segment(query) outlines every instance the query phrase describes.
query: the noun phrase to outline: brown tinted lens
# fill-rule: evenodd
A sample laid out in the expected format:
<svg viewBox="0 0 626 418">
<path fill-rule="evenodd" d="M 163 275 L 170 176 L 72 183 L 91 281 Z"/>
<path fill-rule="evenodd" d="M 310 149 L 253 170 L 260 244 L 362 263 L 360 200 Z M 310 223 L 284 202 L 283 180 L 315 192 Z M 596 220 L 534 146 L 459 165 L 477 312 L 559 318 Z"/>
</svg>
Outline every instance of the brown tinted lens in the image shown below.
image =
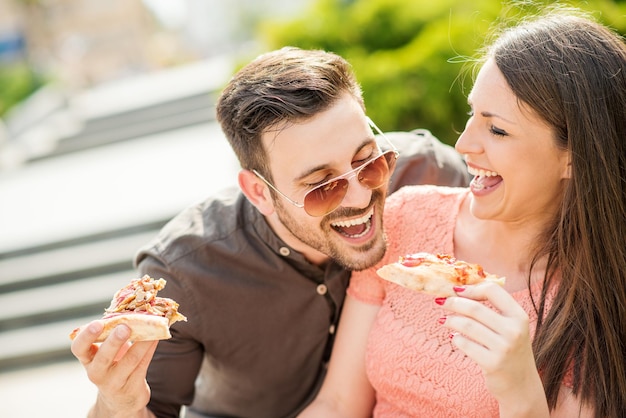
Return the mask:
<svg viewBox="0 0 626 418">
<path fill-rule="evenodd" d="M 387 161 L 388 168 L 389 174 L 390 175 L 394 172 L 396 163 L 397 161 L 398 155 L 396 151 L 388 151 L 384 154 Z"/>
<path fill-rule="evenodd" d="M 306 194 L 304 201 L 304 209 L 309 215 L 314 217 L 323 216 L 333 211 L 340 205 L 346 194 L 349 183 L 347 179 L 342 178 L 331 182 L 312 190 Z M 361 168 L 357 175 L 360 183 L 364 186 L 370 189 L 375 189 L 384 185 L 395 167 L 397 157 L 395 151 L 387 151 Z"/>
<path fill-rule="evenodd" d="M 362 168 L 358 174 L 358 179 L 361 184 L 370 189 L 375 189 L 384 185 L 388 178 L 391 171 L 395 165 L 396 155 L 393 151 L 387 151 L 377 158 Z"/>
<path fill-rule="evenodd" d="M 338 179 L 312 190 L 306 194 L 304 201 L 304 210 L 310 215 L 315 217 L 319 216 L 323 216 L 329 213 L 339 206 L 347 192 L 348 184 L 348 179 Z"/>
</svg>

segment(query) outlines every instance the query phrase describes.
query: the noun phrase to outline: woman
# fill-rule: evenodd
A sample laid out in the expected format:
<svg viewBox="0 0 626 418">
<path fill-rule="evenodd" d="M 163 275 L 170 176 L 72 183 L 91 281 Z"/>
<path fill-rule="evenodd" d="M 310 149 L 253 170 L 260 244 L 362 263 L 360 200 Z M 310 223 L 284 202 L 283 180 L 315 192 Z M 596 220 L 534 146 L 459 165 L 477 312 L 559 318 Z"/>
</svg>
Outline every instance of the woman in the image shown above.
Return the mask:
<svg viewBox="0 0 626 418">
<path fill-rule="evenodd" d="M 569 10 L 553 13 L 507 30 L 488 48 L 469 97 L 470 118 L 455 148 L 465 156 L 470 171 L 475 177 L 469 189 L 409 186 L 389 198 L 384 216 L 390 248 L 380 265 L 396 261 L 400 255 L 421 251 L 452 254 L 458 259 L 481 264 L 486 271 L 507 277 L 503 287 L 494 284 L 458 287 L 456 297 L 434 299 L 379 279 L 374 268 L 353 275 L 326 381 L 316 400 L 301 416 L 325 416 L 380 417 L 626 417 L 626 173 L 626 47 L 619 36 L 588 18 Z"/>
</svg>

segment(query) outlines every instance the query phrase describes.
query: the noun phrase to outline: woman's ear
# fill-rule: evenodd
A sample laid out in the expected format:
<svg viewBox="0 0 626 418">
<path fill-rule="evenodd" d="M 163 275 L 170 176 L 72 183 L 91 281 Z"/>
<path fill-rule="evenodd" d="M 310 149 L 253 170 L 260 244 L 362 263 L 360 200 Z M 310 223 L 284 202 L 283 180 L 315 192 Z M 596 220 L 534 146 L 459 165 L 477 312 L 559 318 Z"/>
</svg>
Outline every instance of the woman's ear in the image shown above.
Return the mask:
<svg viewBox="0 0 626 418">
<path fill-rule="evenodd" d="M 239 186 L 245 196 L 263 215 L 268 216 L 274 212 L 274 207 L 273 200 L 270 193 L 269 188 L 256 174 L 249 170 L 241 170 L 238 175 L 238 180 Z"/>
<path fill-rule="evenodd" d="M 572 164 L 571 159 L 571 153 L 569 152 L 567 152 L 566 159 L 566 163 L 562 177 L 565 179 L 571 179 L 571 168 Z"/>
</svg>

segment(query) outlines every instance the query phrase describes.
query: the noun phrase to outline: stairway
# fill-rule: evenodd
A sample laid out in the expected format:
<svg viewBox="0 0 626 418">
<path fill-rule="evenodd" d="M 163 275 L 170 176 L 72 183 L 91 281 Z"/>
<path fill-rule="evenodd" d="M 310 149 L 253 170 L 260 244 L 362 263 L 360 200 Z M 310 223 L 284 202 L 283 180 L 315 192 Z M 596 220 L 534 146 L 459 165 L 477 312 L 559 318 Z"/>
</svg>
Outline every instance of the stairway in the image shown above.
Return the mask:
<svg viewBox="0 0 626 418">
<path fill-rule="evenodd" d="M 163 222 L 156 222 L 97 235 L 29 248 L 0 255 L 0 304 L 4 312 L 0 319 L 0 370 L 59 360 L 71 357 L 68 334 L 74 328 L 99 317 L 108 305 L 115 290 L 128 282 L 135 274 L 132 267 L 132 256 L 138 248 L 152 238 Z"/>
<path fill-rule="evenodd" d="M 0 371 L 30 367 L 72 358 L 68 334 L 75 328 L 101 316 L 115 291 L 137 275 L 131 263 L 136 251 L 153 237 L 165 222 L 182 209 L 225 187 L 235 185 L 239 165 L 214 119 L 214 101 L 219 90 L 230 75 L 230 67 L 207 62 L 157 75 L 100 88 L 72 101 L 84 117 L 81 130 L 57 139 L 56 146 L 47 153 L 31 156 L 26 164 L 14 170 L 0 173 L 0 303 L 3 313 L 0 317 Z M 162 91 L 149 97 L 148 92 Z"/>
</svg>

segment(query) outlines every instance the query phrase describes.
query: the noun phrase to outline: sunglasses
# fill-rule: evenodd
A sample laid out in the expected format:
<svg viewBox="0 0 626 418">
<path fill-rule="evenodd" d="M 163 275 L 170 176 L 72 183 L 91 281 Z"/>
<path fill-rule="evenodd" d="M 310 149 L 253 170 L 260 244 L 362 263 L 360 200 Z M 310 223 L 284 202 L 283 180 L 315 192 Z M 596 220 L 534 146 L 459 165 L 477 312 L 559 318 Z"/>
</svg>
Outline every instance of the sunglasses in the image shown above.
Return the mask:
<svg viewBox="0 0 626 418">
<path fill-rule="evenodd" d="M 303 208 L 309 216 L 318 217 L 325 216 L 339 207 L 347 193 L 350 179 L 356 176 L 359 183 L 363 186 L 371 190 L 381 187 L 387 183 L 395 167 L 399 153 L 393 144 L 373 122 L 369 117 L 367 123 L 390 145 L 391 149 L 383 152 L 377 156 L 370 159 L 358 167 L 344 174 L 329 180 L 313 188 L 306 193 L 302 203 L 293 200 L 279 190 L 254 169 L 251 171 L 272 189 L 296 207 Z"/>
</svg>

